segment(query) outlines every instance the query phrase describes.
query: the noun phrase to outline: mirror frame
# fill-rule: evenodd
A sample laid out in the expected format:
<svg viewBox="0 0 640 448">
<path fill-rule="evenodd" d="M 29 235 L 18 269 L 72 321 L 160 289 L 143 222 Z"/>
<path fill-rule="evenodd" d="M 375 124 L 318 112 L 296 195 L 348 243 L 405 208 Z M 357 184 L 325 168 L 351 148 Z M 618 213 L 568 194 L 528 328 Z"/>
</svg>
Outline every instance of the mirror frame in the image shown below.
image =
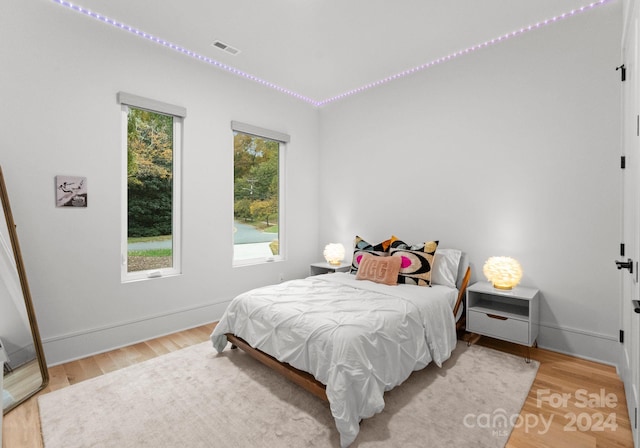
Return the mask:
<svg viewBox="0 0 640 448">
<path fill-rule="evenodd" d="M 0 201 L 3 208 L 6 222 L 18 273 L 22 291 L 35 349 L 36 355 L 42 378 L 42 382 L 40 386 L 28 394 L 22 397 L 2 411 L 4 415 L 45 388 L 49 382 L 49 375 L 35 314 L 22 257 L 15 224 L 11 210 L 9 199 L 1 166 L 0 168 Z"/>
</svg>

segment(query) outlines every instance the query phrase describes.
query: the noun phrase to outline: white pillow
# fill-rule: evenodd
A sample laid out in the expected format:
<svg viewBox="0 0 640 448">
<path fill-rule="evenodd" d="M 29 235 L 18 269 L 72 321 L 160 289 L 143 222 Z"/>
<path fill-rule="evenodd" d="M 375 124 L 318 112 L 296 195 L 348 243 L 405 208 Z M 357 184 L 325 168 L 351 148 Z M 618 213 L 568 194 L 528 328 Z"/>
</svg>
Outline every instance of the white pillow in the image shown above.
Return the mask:
<svg viewBox="0 0 640 448">
<path fill-rule="evenodd" d="M 435 254 L 433 270 L 431 274 L 431 282 L 434 284 L 442 285 L 453 288 L 457 288 L 456 283 L 459 265 L 462 253 L 460 250 L 454 249 L 442 249 L 438 248 Z"/>
</svg>

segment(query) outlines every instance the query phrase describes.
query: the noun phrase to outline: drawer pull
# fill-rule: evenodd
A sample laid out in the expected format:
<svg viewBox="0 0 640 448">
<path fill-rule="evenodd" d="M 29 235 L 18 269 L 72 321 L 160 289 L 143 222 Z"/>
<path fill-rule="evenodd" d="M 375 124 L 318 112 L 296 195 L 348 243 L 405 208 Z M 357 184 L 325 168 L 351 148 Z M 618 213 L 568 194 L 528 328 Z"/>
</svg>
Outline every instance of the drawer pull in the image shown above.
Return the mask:
<svg viewBox="0 0 640 448">
<path fill-rule="evenodd" d="M 506 317 L 493 314 L 486 313 L 486 316 L 493 319 L 503 320 L 507 320 L 508 318 Z"/>
</svg>

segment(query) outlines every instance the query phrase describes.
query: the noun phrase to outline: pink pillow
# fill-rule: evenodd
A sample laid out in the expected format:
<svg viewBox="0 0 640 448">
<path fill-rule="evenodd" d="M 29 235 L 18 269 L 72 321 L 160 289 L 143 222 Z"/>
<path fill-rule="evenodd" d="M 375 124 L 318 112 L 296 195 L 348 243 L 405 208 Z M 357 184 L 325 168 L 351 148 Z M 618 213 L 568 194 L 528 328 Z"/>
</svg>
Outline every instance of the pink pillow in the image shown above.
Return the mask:
<svg viewBox="0 0 640 448">
<path fill-rule="evenodd" d="M 359 268 L 356 274 L 356 280 L 369 280 L 378 283 L 389 285 L 396 285 L 398 281 L 398 276 L 401 266 L 401 257 L 383 257 L 375 256 L 365 253 L 362 257 L 359 263 Z"/>
</svg>

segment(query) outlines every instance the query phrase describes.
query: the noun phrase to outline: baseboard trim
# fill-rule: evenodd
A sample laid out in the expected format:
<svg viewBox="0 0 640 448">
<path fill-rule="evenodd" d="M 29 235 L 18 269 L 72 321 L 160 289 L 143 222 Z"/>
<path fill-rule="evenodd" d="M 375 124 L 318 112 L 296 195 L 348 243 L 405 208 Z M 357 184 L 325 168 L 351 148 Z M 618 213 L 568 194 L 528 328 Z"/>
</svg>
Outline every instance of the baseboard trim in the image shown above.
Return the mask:
<svg viewBox="0 0 640 448">
<path fill-rule="evenodd" d="M 613 335 L 609 335 L 601 333 L 579 329 L 547 323 L 541 322 L 539 327 L 551 328 L 556 330 L 560 330 L 564 332 L 568 332 L 577 334 L 584 335 L 591 337 L 596 337 L 601 339 L 610 340 L 617 342 L 619 337 Z"/>
<path fill-rule="evenodd" d="M 221 316 L 230 301 L 202 304 L 115 323 L 45 338 L 43 342 L 47 363 L 51 367 L 123 347 L 213 322 Z M 541 321 L 538 345 L 542 348 L 577 357 L 618 367 L 620 352 L 620 347 L 617 337 L 600 333 L 558 325 Z"/>
<path fill-rule="evenodd" d="M 45 338 L 42 341 L 48 367 L 50 367 L 106 352 L 155 338 L 207 324 L 219 319 L 230 301 L 224 301 L 217 303 L 202 304 L 115 323 Z"/>
<path fill-rule="evenodd" d="M 538 340 L 538 346 L 542 348 L 587 360 L 601 363 L 613 366 L 617 368 L 620 358 L 620 345 L 617 336 L 569 327 L 546 322 L 541 322 Z"/>
</svg>

